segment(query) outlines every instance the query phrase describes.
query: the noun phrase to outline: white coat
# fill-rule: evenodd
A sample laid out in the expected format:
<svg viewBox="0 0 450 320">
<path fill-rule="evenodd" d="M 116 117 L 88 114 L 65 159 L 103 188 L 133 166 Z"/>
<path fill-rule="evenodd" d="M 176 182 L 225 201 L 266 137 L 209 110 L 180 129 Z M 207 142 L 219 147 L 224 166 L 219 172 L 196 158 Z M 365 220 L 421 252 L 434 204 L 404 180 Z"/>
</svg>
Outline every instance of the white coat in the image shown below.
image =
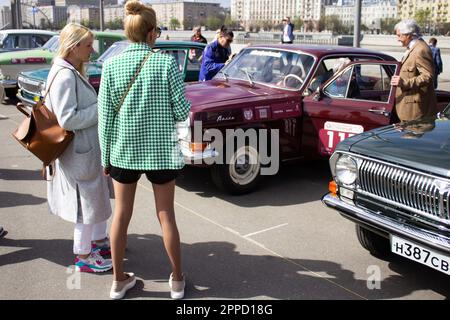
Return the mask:
<svg viewBox="0 0 450 320">
<path fill-rule="evenodd" d="M 56 115 L 59 123 L 63 128 L 74 132 L 74 138 L 62 155 L 55 162 L 55 167 L 53 179 L 47 183 L 47 192 L 50 211 L 63 219 L 74 223 L 93 224 L 107 220 L 111 215 L 110 196 L 113 196 L 111 179 L 103 175 L 97 127 L 98 118 L 97 107 L 97 95 L 94 89 L 86 79 L 69 63 L 63 59 L 56 57 L 47 79 L 47 87 L 56 75 L 45 103 Z"/>
</svg>

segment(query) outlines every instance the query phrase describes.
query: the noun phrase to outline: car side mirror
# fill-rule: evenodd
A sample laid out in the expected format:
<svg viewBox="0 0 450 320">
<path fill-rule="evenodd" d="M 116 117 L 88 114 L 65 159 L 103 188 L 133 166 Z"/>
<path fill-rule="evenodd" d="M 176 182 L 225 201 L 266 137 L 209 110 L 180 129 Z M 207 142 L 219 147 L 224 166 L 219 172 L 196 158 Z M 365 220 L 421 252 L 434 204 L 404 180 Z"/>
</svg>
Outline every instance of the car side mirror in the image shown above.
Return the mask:
<svg viewBox="0 0 450 320">
<path fill-rule="evenodd" d="M 318 101 L 322 100 L 323 96 L 323 92 L 321 87 L 318 87 L 315 92 L 313 98 L 314 101 Z"/>
</svg>

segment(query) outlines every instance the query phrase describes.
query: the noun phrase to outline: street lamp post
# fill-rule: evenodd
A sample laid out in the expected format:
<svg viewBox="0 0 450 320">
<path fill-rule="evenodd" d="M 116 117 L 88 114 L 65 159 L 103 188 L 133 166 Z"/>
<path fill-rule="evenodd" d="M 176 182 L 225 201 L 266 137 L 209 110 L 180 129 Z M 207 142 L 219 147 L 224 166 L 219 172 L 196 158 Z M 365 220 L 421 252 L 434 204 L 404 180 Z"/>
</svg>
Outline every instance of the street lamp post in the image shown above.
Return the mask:
<svg viewBox="0 0 450 320">
<path fill-rule="evenodd" d="M 32 6 L 33 20 L 33 26 L 35 30 L 36 28 L 35 14 L 36 10 L 36 6 L 33 2 Z"/>
</svg>

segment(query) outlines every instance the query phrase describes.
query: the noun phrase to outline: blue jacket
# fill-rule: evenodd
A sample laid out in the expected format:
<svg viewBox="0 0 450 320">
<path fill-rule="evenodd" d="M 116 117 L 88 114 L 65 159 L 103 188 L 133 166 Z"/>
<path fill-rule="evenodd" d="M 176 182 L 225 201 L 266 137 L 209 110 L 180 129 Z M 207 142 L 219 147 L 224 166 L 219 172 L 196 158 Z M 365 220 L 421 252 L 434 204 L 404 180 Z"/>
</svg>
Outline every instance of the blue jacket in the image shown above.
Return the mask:
<svg viewBox="0 0 450 320">
<path fill-rule="evenodd" d="M 199 75 L 199 81 L 203 81 L 210 80 L 224 67 L 225 63 L 228 59 L 230 54 L 230 50 L 221 46 L 216 39 L 215 41 L 207 45 L 205 49 L 203 54 L 202 63 Z"/>
<path fill-rule="evenodd" d="M 432 46 L 430 46 L 431 52 L 432 50 L 432 55 L 435 66 L 435 70 L 436 74 L 438 74 L 442 73 L 443 69 L 443 65 L 441 56 L 440 49 L 436 47 Z"/>
</svg>

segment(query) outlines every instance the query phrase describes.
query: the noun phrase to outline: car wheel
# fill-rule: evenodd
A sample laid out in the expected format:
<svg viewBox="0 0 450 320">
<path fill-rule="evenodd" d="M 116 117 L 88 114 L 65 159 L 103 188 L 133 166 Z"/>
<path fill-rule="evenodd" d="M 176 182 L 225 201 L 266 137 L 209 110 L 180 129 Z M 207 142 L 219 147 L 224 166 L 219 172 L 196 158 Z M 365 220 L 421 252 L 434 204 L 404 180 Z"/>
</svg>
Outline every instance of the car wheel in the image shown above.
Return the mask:
<svg viewBox="0 0 450 320">
<path fill-rule="evenodd" d="M 246 145 L 234 151 L 229 161 L 226 161 L 225 164 L 216 164 L 211 169 L 211 173 L 213 181 L 219 188 L 229 193 L 236 195 L 249 193 L 255 189 L 261 177 L 260 172 L 261 167 L 258 150 L 252 146 Z"/>
<path fill-rule="evenodd" d="M 362 247 L 369 251 L 369 252 L 375 256 L 381 257 L 386 256 L 390 254 L 390 249 L 389 240 L 359 225 L 356 225 L 356 231 L 357 237 Z"/>
</svg>

